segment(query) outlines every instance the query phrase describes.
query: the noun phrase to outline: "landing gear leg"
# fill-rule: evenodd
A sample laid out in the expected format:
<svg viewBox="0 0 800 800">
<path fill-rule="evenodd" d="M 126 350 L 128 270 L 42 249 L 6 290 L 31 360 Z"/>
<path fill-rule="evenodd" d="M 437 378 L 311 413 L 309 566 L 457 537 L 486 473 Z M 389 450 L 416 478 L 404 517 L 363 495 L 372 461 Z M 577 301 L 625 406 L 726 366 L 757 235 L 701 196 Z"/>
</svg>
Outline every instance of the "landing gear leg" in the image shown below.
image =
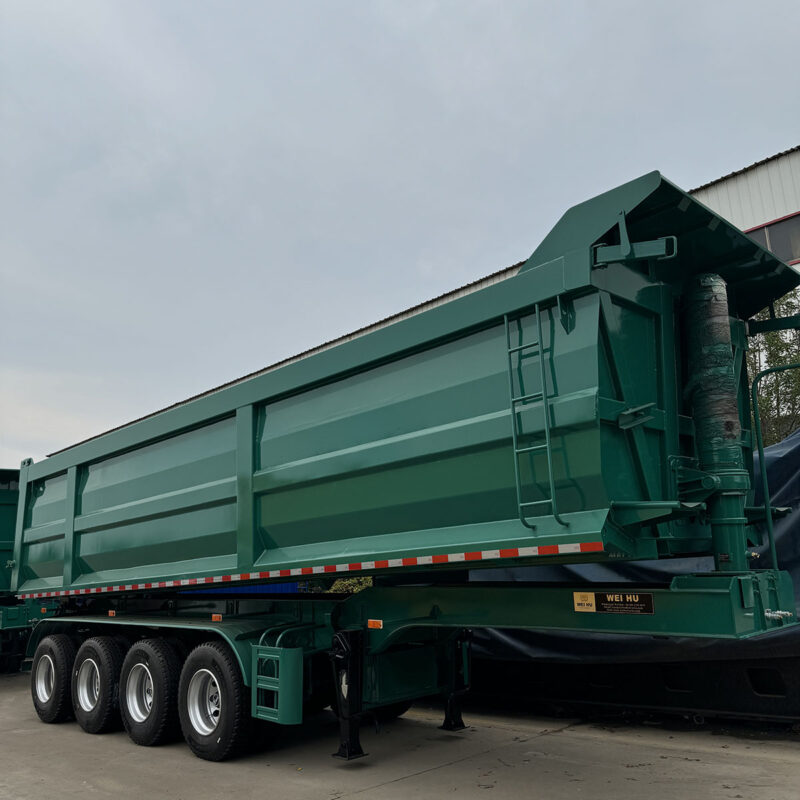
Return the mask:
<svg viewBox="0 0 800 800">
<path fill-rule="evenodd" d="M 348 760 L 353 760 L 367 755 L 362 749 L 360 741 L 360 718 L 362 711 L 364 649 L 364 630 L 346 630 L 338 632 L 334 635 L 330 656 L 333 665 L 337 704 L 339 713 L 340 739 L 339 750 L 332 756 Z"/>
<path fill-rule="evenodd" d="M 461 706 L 461 698 L 469 689 L 469 669 L 471 654 L 472 631 L 463 629 L 454 639 L 444 667 L 448 672 L 448 691 L 445 696 L 445 717 L 440 729 L 448 731 L 458 731 L 467 728 L 462 719 Z"/>
<path fill-rule="evenodd" d="M 451 694 L 446 698 L 445 709 L 445 717 L 440 729 L 448 731 L 458 731 L 467 728 L 462 719 L 461 706 L 461 696 L 456 694 Z"/>
</svg>

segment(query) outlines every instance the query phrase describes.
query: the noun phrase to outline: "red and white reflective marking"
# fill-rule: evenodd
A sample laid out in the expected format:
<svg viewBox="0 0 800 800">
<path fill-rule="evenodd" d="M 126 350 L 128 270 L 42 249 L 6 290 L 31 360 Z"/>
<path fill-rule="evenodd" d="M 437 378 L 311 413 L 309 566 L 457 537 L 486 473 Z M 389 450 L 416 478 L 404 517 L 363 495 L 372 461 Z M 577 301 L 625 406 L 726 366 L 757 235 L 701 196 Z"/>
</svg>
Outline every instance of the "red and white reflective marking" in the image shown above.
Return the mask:
<svg viewBox="0 0 800 800">
<path fill-rule="evenodd" d="M 604 548 L 602 541 L 535 546 L 489 550 L 344 563 L 330 565 L 281 569 L 206 577 L 112 585 L 100 587 L 17 594 L 18 599 L 45 598 L 182 587 L 203 586 L 223 583 L 366 571 L 390 568 L 412 567 L 453 563 L 547 556 L 568 555 L 603 552 Z"/>
</svg>

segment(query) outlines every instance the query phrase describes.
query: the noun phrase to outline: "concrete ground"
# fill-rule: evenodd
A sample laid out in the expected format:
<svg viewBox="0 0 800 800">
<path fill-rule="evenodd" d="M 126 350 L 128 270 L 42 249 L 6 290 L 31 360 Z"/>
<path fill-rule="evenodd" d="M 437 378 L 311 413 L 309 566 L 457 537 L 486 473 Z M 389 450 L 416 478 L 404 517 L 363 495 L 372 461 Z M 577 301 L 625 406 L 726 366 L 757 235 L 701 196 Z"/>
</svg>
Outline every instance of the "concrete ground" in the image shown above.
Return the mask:
<svg viewBox="0 0 800 800">
<path fill-rule="evenodd" d="M 370 757 L 348 763 L 330 758 L 337 744 L 337 724 L 327 711 L 298 728 L 279 728 L 273 741 L 258 753 L 220 765 L 196 759 L 182 742 L 158 748 L 136 747 L 123 732 L 94 736 L 83 733 L 75 723 L 48 726 L 38 721 L 31 703 L 27 675 L 0 676 L 0 799 L 17 800 L 89 798 L 232 798 L 341 800 L 372 795 L 382 800 L 454 797 L 485 798 L 664 800 L 673 798 L 787 800 L 800 799 L 800 736 L 787 730 L 730 724 L 718 729 L 691 729 L 665 720 L 642 722 L 568 720 L 507 711 L 498 713 L 479 706 L 464 713 L 470 729 L 456 734 L 439 730 L 440 712 L 432 707 L 415 707 L 405 717 L 383 727 L 380 732 L 365 726 L 361 740 Z"/>
</svg>

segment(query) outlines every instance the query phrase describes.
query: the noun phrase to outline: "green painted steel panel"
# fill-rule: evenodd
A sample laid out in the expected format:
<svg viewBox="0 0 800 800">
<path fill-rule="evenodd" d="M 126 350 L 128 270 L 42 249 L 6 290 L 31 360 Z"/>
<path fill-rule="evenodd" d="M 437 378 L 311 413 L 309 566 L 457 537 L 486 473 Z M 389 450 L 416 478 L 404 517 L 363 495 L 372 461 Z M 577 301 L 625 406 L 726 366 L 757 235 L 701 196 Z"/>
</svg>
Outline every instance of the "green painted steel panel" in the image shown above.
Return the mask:
<svg viewBox="0 0 800 800">
<path fill-rule="evenodd" d="M 19 472 L 15 470 L 0 470 L 0 599 L 10 591 L 12 572 L 11 567 L 7 564 L 13 559 L 14 539 L 14 532 L 17 513 Z"/>
<path fill-rule="evenodd" d="M 545 548 L 518 559 L 595 560 L 710 552 L 710 527 L 682 503 L 689 497 L 672 460 L 696 458 L 693 423 L 684 395 L 686 381 L 679 302 L 688 276 L 713 268 L 728 279 L 734 313 L 745 316 L 800 282 L 795 272 L 654 172 L 569 211 L 516 276 L 323 351 L 242 381 L 23 467 L 21 508 L 16 533 L 14 589 L 20 593 L 78 589 L 356 563 L 477 552 L 485 561 L 516 548 Z M 542 342 L 532 350 L 541 323 Z M 744 397 L 741 418 L 749 417 Z"/>
<path fill-rule="evenodd" d="M 0 470 L 0 672 L 18 669 L 28 632 L 36 622 L 54 612 L 57 601 L 34 599 L 21 602 L 16 600 L 10 590 L 12 574 L 11 562 L 13 558 L 14 546 L 14 531 L 18 508 L 18 490 L 19 470 Z"/>
<path fill-rule="evenodd" d="M 251 697 L 251 715 L 255 718 L 287 725 L 295 725 L 303 722 L 303 680 L 304 652 L 303 648 L 272 647 L 263 645 L 253 645 L 251 663 L 252 688 Z"/>
</svg>

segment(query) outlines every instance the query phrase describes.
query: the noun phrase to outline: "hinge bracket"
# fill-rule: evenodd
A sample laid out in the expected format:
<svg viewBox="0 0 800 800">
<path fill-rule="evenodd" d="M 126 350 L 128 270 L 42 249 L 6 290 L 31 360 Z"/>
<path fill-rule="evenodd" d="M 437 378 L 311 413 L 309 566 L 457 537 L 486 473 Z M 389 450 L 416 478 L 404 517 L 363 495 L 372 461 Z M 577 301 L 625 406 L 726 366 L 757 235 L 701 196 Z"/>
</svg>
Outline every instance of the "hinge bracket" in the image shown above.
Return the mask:
<svg viewBox="0 0 800 800">
<path fill-rule="evenodd" d="M 696 468 L 697 463 L 695 459 L 682 456 L 669 456 L 669 467 L 675 472 L 679 498 L 683 501 L 693 500 L 697 501 L 704 500 L 720 488 L 721 482 L 720 478 Z"/>
<path fill-rule="evenodd" d="M 598 268 L 616 262 L 632 262 L 651 259 L 664 260 L 671 259 L 677 255 L 677 238 L 673 236 L 664 237 L 654 240 L 639 242 L 631 242 L 628 234 L 624 212 L 620 212 L 618 219 L 618 225 L 620 236 L 620 245 L 595 245 L 593 249 L 592 266 Z"/>
</svg>

